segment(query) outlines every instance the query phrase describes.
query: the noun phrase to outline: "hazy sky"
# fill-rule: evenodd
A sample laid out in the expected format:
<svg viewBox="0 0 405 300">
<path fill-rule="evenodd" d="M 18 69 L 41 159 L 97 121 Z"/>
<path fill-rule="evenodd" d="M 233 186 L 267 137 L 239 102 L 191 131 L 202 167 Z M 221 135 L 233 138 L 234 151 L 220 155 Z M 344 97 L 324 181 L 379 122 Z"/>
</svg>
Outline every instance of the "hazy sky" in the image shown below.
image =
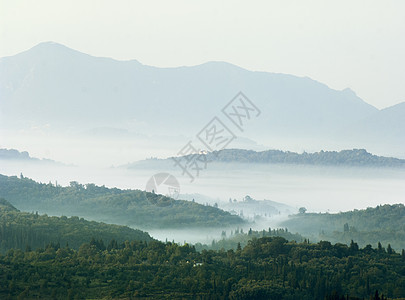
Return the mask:
<svg viewBox="0 0 405 300">
<path fill-rule="evenodd" d="M 213 60 L 227 61 L 248 69 L 308 76 L 336 89 L 351 88 L 366 101 L 381 108 L 405 101 L 405 1 L 324 1 L 234 1 L 166 1 L 81 1 L 71 0 L 67 1 L 39 0 L 34 1 L 0 0 L 0 57 L 16 54 L 44 41 L 54 41 L 92 55 L 111 57 L 122 60 L 136 59 L 145 64 L 164 67 L 169 66 L 194 65 Z"/>
</svg>

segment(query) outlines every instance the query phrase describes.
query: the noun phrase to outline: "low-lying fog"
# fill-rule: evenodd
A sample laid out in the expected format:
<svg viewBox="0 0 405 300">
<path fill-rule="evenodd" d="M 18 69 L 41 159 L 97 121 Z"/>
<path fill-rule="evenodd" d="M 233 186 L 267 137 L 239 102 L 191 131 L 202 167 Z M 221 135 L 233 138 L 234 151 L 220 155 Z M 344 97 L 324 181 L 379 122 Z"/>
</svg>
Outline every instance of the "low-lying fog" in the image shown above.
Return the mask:
<svg viewBox="0 0 405 300">
<path fill-rule="evenodd" d="M 144 189 L 149 178 L 156 173 L 163 172 L 171 173 L 178 179 L 184 199 L 195 198 L 196 202 L 213 204 L 217 202 L 220 208 L 229 202 L 230 198 L 240 201 L 247 195 L 257 200 L 265 199 L 283 203 L 297 209 L 302 206 L 307 208 L 309 212 L 337 212 L 376 206 L 382 204 L 405 203 L 405 169 L 345 167 L 329 167 L 323 166 L 272 164 L 267 165 L 255 164 L 225 164 L 217 163 L 208 165 L 192 183 L 187 176 L 182 175 L 181 169 L 174 167 L 172 161 L 151 161 L 140 163 L 128 169 L 127 166 L 119 167 L 102 168 L 95 165 L 118 165 L 126 161 L 131 161 L 129 157 L 134 157 L 131 151 L 136 148 L 138 153 L 135 159 L 141 159 L 147 156 L 168 156 L 176 154 L 176 150 L 159 147 L 154 142 L 140 147 L 141 143 L 136 143 L 122 147 L 113 138 L 110 147 L 105 149 L 106 159 L 100 162 L 102 149 L 95 155 L 98 159 L 89 164 L 82 164 L 83 161 L 90 161 L 94 150 L 101 148 L 92 140 L 87 140 L 88 148 L 76 147 L 62 139 L 53 142 L 70 153 L 70 159 L 64 160 L 63 151 L 58 155 L 46 155 L 39 141 L 37 149 L 33 145 L 29 150 L 24 145 L 24 140 L 19 139 L 21 144 L 15 143 L 11 145 L 21 151 L 28 150 L 33 157 L 45 157 L 70 163 L 78 163 L 80 166 L 68 166 L 64 165 L 0 160 L 0 174 L 20 176 L 20 172 L 26 177 L 45 183 L 57 181 L 59 185 L 68 185 L 70 181 L 75 181 L 125 189 Z M 185 241 L 210 243 L 213 238 L 219 239 L 222 229 L 212 229 L 204 232 L 183 230 L 157 231 L 149 231 L 153 236 L 162 240 L 174 240 L 181 243 Z M 267 217 L 264 223 L 249 225 L 259 230 L 277 226 L 279 219 L 287 216 Z M 30 140 L 28 144 L 37 145 Z M 156 149 L 152 152 L 146 149 Z M 259 216 L 264 212 L 258 211 Z M 178 137 L 179 141 L 185 139 Z M 227 229 L 229 235 L 231 229 Z"/>
<path fill-rule="evenodd" d="M 244 196 L 248 195 L 257 200 L 265 199 L 283 203 L 295 207 L 305 206 L 309 212 L 334 212 L 365 208 L 382 204 L 403 203 L 405 198 L 405 170 L 384 168 L 334 167 L 299 165 L 222 164 L 218 163 L 208 164 L 207 169 L 200 171 L 200 176 L 195 178 L 194 183 L 186 176 L 182 176 L 181 169 L 173 167 L 170 163 L 166 163 L 162 166 L 149 168 L 144 166 L 130 169 L 123 168 L 103 168 L 68 166 L 62 166 L 36 163 L 0 161 L 0 173 L 6 175 L 22 175 L 47 184 L 49 181 L 63 185 L 68 185 L 70 181 L 77 181 L 81 183 L 90 183 L 126 189 L 145 189 L 146 182 L 154 174 L 160 172 L 168 172 L 176 176 L 180 184 L 181 194 L 203 194 L 220 202 L 227 202 L 231 198 L 241 201 Z"/>
</svg>

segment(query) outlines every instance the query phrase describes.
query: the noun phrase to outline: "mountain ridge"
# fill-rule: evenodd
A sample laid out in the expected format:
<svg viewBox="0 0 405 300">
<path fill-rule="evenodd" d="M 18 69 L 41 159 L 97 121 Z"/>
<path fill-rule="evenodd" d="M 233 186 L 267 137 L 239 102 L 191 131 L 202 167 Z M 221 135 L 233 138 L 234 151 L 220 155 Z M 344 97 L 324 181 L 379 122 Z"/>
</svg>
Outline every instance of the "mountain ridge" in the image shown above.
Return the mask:
<svg viewBox="0 0 405 300">
<path fill-rule="evenodd" d="M 44 126 L 59 133 L 75 130 L 85 131 L 97 127 L 112 127 L 149 135 L 195 135 L 215 116 L 225 119 L 226 126 L 238 136 L 247 137 L 261 144 L 286 149 L 297 145 L 319 149 L 328 145 L 334 148 L 366 148 L 386 155 L 383 149 L 389 149 L 391 154 L 404 153 L 405 145 L 401 138 L 405 126 L 399 121 L 400 128 L 393 127 L 392 122 L 381 122 L 382 134 L 368 128 L 367 118 L 385 113 L 366 102 L 349 89 L 339 91 L 330 88 L 325 84 L 307 77 L 259 71 L 251 71 L 226 62 L 207 62 L 199 65 L 165 68 L 144 65 L 136 60 L 119 61 L 111 58 L 95 57 L 56 43 L 44 43 L 16 55 L 0 59 L 0 89 L 3 99 L 0 103 L 1 129 L 14 131 L 32 127 Z M 260 116 L 248 122 L 241 133 L 220 111 L 240 90 L 261 110 Z M 399 111 L 394 117 L 399 120 L 405 118 L 405 112 Z M 395 138 L 387 136 L 386 132 L 396 132 Z M 381 148 L 383 142 L 391 147 Z M 391 109 L 399 110 L 400 106 Z"/>
</svg>

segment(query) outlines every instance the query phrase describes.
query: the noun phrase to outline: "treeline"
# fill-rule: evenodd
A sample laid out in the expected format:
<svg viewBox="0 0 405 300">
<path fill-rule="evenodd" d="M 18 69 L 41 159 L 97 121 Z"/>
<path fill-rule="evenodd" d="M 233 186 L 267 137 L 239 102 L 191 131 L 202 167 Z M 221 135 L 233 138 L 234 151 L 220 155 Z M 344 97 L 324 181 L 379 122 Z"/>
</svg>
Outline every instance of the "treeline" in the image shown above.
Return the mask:
<svg viewBox="0 0 405 300">
<path fill-rule="evenodd" d="M 356 166 L 387 167 L 405 167 L 405 160 L 396 158 L 379 156 L 374 155 L 368 152 L 364 149 L 359 149 L 336 151 L 323 151 L 312 153 L 305 152 L 301 154 L 289 151 L 271 150 L 257 152 L 252 150 L 236 149 L 223 149 L 225 150 L 216 151 L 206 154 L 205 157 L 207 161 L 226 162 L 253 163 L 263 163 L 267 164 L 271 163 L 276 164 L 308 164 L 313 165 Z"/>
<path fill-rule="evenodd" d="M 289 241 L 302 242 L 307 240 L 299 234 L 294 234 L 289 232 L 287 228 L 280 228 L 264 230 L 257 231 L 250 228 L 246 233 L 241 229 L 237 228 L 233 231 L 232 229 L 228 236 L 226 231 L 222 231 L 221 238 L 220 240 L 213 240 L 211 244 L 209 245 L 198 243 L 194 245 L 198 251 L 205 250 L 229 250 L 231 249 L 236 250 L 245 247 L 248 243 L 248 242 L 254 238 L 269 237 L 282 237 Z"/>
<path fill-rule="evenodd" d="M 242 249 L 223 251 L 204 250 L 200 253 L 193 246 L 186 244 L 182 246 L 171 243 L 134 241 L 122 243 L 111 243 L 107 246 L 101 241 L 92 241 L 81 246 L 77 251 L 70 248 L 52 244 L 35 251 L 10 250 L 6 255 L 0 257 L 0 299 L 7 299 L 134 299 L 138 298 L 153 299 L 312 299 L 380 299 L 405 297 L 405 253 L 386 252 L 367 246 L 361 250 L 354 241 L 350 246 L 325 242 L 315 244 L 290 242 L 280 237 L 265 237 L 258 239 L 253 239 Z"/>
<path fill-rule="evenodd" d="M 64 246 L 69 245 L 72 249 L 77 249 L 84 243 L 93 238 L 106 241 L 107 243 L 113 240 L 118 242 L 122 242 L 126 240 L 134 240 L 151 241 L 152 239 L 147 233 L 124 226 L 112 225 L 92 221 L 88 221 L 78 217 L 50 217 L 46 215 L 40 215 L 37 213 L 30 213 L 20 212 L 5 200 L 0 198 L 0 253 L 4 253 L 11 248 L 25 250 L 43 248 L 48 244 L 52 242 L 58 245 Z"/>
<path fill-rule="evenodd" d="M 349 243 L 352 240 L 356 240 L 361 247 L 370 244 L 377 245 L 378 241 L 384 244 L 391 244 L 392 248 L 399 250 L 405 247 L 405 206 L 402 204 L 386 205 L 378 206 L 374 208 L 369 208 L 362 210 L 355 210 L 336 214 L 322 213 L 303 213 L 292 216 L 280 225 L 289 228 L 290 231 L 299 233 L 317 240 L 323 239 L 333 242 Z"/>
<path fill-rule="evenodd" d="M 243 224 L 244 222 L 239 216 L 233 215 L 215 207 L 204 206 L 197 203 L 180 200 L 175 200 L 159 195 L 138 190 L 124 190 L 91 184 L 81 184 L 77 182 L 71 182 L 69 186 L 63 187 L 59 185 L 39 183 L 22 176 L 19 178 L 0 175 L 0 196 L 6 199 L 19 209 L 25 211 L 40 211 L 52 215 L 72 215 L 109 223 L 134 226 L 142 229 L 157 228 L 211 227 L 225 227 Z"/>
</svg>

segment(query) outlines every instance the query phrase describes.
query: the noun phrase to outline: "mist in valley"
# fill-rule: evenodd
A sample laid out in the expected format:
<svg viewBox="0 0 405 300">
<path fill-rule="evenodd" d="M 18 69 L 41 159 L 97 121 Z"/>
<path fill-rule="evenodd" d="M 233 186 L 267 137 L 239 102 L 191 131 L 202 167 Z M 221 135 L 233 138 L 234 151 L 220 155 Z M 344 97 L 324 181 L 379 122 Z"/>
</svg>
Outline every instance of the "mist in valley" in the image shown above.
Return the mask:
<svg viewBox="0 0 405 300">
<path fill-rule="evenodd" d="M 307 1 L 260 1 L 199 1 L 60 1 L 40 0 L 35 1 L 1 1 L 0 19 L 0 299 L 365 299 L 405 299 L 405 92 L 404 88 L 405 2 Z"/>
<path fill-rule="evenodd" d="M 222 163 L 216 162 L 208 163 L 206 167 L 193 182 L 170 160 L 151 160 L 141 161 L 135 164 L 105 167 L 92 165 L 66 164 L 51 162 L 35 162 L 15 160 L 0 160 L 0 173 L 9 176 L 24 176 L 40 182 L 68 186 L 72 180 L 82 184 L 91 183 L 112 188 L 145 190 L 147 181 L 155 174 L 165 172 L 175 175 L 180 185 L 179 199 L 197 202 L 204 205 L 215 206 L 241 216 L 248 222 L 240 227 L 246 232 L 251 228 L 257 230 L 276 228 L 291 215 L 298 213 L 299 207 L 305 207 L 308 212 L 324 212 L 333 213 L 376 206 L 382 204 L 393 204 L 403 202 L 405 193 L 405 170 L 400 168 L 347 167 L 279 164 L 239 163 Z M 223 239 L 222 231 L 226 232 L 228 237 L 237 228 L 183 229 L 147 229 L 139 227 L 149 232 L 151 236 L 163 241 L 168 241 L 209 244 L 214 240 Z M 257 201 L 269 200 L 285 207 L 267 209 L 260 205 L 245 203 L 246 195 Z M 100 154 L 96 148 L 92 148 L 89 153 Z M 164 194 L 167 190 L 159 190 L 155 192 Z M 65 215 L 61 211 L 59 215 Z M 89 217 L 84 215 L 79 217 Z"/>
</svg>

